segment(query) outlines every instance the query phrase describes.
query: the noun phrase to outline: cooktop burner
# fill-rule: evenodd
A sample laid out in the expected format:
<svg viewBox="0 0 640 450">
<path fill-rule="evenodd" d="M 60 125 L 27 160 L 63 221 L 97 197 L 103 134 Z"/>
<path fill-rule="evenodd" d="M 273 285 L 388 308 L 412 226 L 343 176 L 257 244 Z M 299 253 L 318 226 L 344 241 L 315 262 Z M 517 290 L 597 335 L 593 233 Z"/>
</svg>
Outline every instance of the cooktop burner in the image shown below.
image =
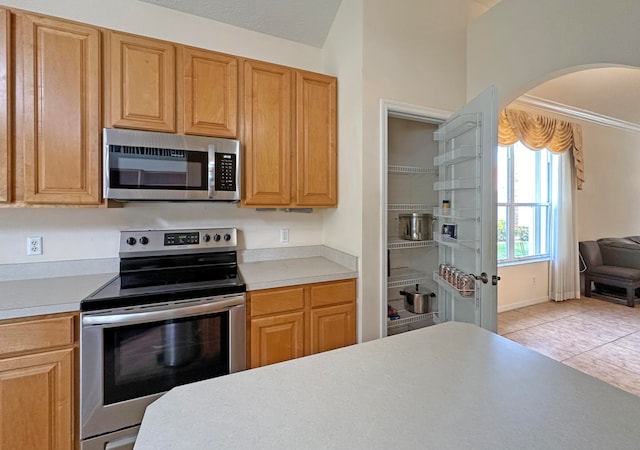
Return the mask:
<svg viewBox="0 0 640 450">
<path fill-rule="evenodd" d="M 246 291 L 246 287 L 238 271 L 237 260 L 237 230 L 233 228 L 217 228 L 213 229 L 181 230 L 151 230 L 122 232 L 120 242 L 120 275 L 81 301 L 81 311 L 99 310 L 120 307 L 238 293 Z"/>
</svg>

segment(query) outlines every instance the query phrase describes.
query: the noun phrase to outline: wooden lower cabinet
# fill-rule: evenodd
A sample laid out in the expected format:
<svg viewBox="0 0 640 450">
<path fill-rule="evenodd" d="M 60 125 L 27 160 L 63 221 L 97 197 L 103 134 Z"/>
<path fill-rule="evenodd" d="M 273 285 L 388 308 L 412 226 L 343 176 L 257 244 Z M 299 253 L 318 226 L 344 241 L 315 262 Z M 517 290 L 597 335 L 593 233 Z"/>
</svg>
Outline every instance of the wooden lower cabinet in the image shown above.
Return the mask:
<svg viewBox="0 0 640 450">
<path fill-rule="evenodd" d="M 247 367 L 253 368 L 342 347 L 356 343 L 356 279 L 345 280 L 254 291 L 247 292 Z"/>
<path fill-rule="evenodd" d="M 77 395 L 76 373 L 77 361 L 77 316 L 72 314 L 58 315 L 0 322 L 0 376 L 0 449 L 37 449 L 66 450 L 78 448 L 76 407 Z"/>
<path fill-rule="evenodd" d="M 304 313 L 302 311 L 286 314 L 256 318 L 251 321 L 251 362 L 250 367 L 257 367 L 275 363 L 303 356 L 304 352 Z"/>
<path fill-rule="evenodd" d="M 311 353 L 313 354 L 330 350 L 354 344 L 356 340 L 355 317 L 356 311 L 354 302 L 321 308 L 312 309 L 310 322 L 311 328 Z"/>
</svg>

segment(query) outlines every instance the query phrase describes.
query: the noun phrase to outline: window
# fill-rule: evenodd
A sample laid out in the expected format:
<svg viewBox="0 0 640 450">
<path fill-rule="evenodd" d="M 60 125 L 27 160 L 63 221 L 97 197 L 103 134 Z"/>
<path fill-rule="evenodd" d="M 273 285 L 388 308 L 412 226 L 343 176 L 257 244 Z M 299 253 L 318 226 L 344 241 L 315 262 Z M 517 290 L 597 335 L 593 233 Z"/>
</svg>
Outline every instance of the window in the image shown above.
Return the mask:
<svg viewBox="0 0 640 450">
<path fill-rule="evenodd" d="M 497 239 L 498 243 L 497 254 L 499 263 L 519 262 L 535 259 L 548 258 L 549 253 L 550 174 L 553 156 L 548 150 L 532 151 L 519 142 L 509 147 L 498 147 L 498 211 L 497 224 L 498 234 Z"/>
</svg>

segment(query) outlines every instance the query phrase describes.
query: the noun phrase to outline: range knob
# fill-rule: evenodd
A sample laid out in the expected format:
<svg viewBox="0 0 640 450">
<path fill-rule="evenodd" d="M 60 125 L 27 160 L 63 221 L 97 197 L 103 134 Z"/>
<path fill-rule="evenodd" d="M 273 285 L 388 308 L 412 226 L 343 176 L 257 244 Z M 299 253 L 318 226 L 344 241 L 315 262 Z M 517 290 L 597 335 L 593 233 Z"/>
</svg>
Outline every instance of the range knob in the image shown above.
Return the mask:
<svg viewBox="0 0 640 450">
<path fill-rule="evenodd" d="M 137 241 L 134 237 L 130 237 L 126 239 L 126 243 L 131 246 L 135 245 Z"/>
<path fill-rule="evenodd" d="M 226 241 L 230 241 L 231 237 L 231 235 L 227 233 L 227 234 L 224 235 L 224 240 Z"/>
<path fill-rule="evenodd" d="M 214 237 L 214 241 L 218 242 L 219 240 L 220 242 L 221 236 L 219 234 L 215 234 Z"/>
<path fill-rule="evenodd" d="M 145 245 L 147 245 L 149 243 L 149 239 L 145 236 L 141 236 L 139 240 L 140 244 Z"/>
<path fill-rule="evenodd" d="M 211 236 L 208 234 L 204 234 L 202 238 L 203 242 L 209 242 L 211 240 Z"/>
</svg>

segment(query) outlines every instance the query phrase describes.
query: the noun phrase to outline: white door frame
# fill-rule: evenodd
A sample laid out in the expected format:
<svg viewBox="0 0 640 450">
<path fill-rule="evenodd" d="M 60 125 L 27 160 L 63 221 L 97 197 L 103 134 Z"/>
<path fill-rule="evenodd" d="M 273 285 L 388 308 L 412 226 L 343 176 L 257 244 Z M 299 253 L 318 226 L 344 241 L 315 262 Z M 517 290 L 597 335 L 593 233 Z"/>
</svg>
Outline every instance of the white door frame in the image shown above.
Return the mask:
<svg viewBox="0 0 640 450">
<path fill-rule="evenodd" d="M 387 337 L 387 279 L 386 260 L 388 231 L 387 226 L 387 215 L 388 181 L 387 175 L 388 163 L 388 118 L 392 117 L 428 123 L 439 124 L 443 122 L 452 115 L 453 111 L 442 110 L 385 99 L 380 99 L 380 121 L 379 125 L 380 133 L 380 140 L 379 157 L 381 162 L 380 167 L 380 218 L 381 230 L 379 243 L 381 251 L 379 262 L 379 284 L 380 322 L 380 337 Z"/>
</svg>

